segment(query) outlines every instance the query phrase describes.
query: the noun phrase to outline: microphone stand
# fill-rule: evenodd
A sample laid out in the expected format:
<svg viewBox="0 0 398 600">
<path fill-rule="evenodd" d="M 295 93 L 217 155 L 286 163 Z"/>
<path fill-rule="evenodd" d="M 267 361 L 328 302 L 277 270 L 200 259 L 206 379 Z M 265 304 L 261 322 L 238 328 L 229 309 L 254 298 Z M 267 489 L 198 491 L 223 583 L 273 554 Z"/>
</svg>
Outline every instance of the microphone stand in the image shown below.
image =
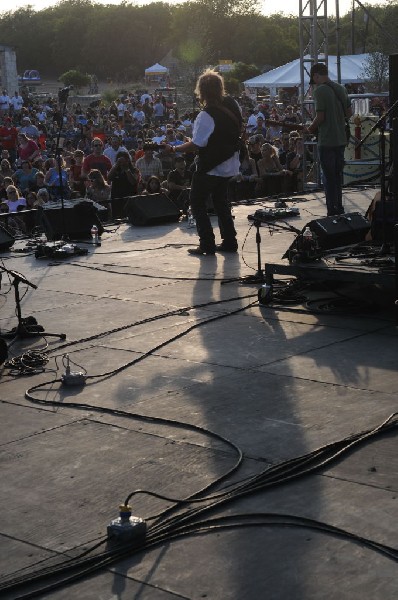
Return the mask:
<svg viewBox="0 0 398 600">
<path fill-rule="evenodd" d="M 256 228 L 256 238 L 255 236 L 257 251 L 257 271 L 255 275 L 252 275 L 230 279 L 224 281 L 221 283 L 231 283 L 237 281 L 241 282 L 254 283 L 265 283 L 265 273 L 262 268 L 261 249 L 261 241 L 260 228 L 262 224 L 261 220 L 257 219 L 253 219 L 253 224 Z"/>
<path fill-rule="evenodd" d="M 66 110 L 69 94 L 71 87 L 69 86 L 59 91 L 58 95 L 60 110 L 60 114 L 58 122 L 58 130 L 56 139 L 55 158 L 57 165 L 59 181 L 59 191 L 61 203 L 61 224 L 62 232 L 61 239 L 64 241 L 68 241 L 68 237 L 66 233 L 65 204 L 64 206 L 64 188 L 62 176 L 62 157 L 61 136 L 64 123 L 64 117 Z"/>
<path fill-rule="evenodd" d="M 66 339 L 66 334 L 50 333 L 46 333 L 43 327 L 37 323 L 36 319 L 32 315 L 22 319 L 21 306 L 21 301 L 19 291 L 19 285 L 21 282 L 37 290 L 37 286 L 31 282 L 25 277 L 16 271 L 10 270 L 4 267 L 0 267 L 1 272 L 4 272 L 13 278 L 12 284 L 14 288 L 15 301 L 16 305 L 16 311 L 18 322 L 17 326 L 13 328 L 10 332 L 3 333 L 2 337 L 6 339 L 38 337 L 44 337 L 46 336 L 57 337 L 63 340 Z"/>
<path fill-rule="evenodd" d="M 257 271 L 255 275 L 251 277 L 251 281 L 263 283 L 265 280 L 264 276 L 264 272 L 262 268 L 261 249 L 261 237 L 260 233 L 261 221 L 257 219 L 254 220 L 254 225 L 256 228 L 256 235 L 255 240 L 256 238 L 257 254 Z"/>
</svg>

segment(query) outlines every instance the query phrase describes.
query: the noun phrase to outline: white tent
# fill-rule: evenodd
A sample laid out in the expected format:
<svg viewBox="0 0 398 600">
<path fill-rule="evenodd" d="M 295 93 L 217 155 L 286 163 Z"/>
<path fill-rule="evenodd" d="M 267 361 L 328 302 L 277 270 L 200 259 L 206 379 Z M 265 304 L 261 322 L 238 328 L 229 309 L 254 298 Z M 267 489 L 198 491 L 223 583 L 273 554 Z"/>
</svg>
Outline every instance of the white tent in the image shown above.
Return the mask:
<svg viewBox="0 0 398 600">
<path fill-rule="evenodd" d="M 168 68 L 163 66 L 158 63 L 157 63 L 146 69 L 145 70 L 145 75 L 164 75 L 168 73 Z"/>
<path fill-rule="evenodd" d="M 246 88 L 267 88 L 271 90 L 271 94 L 275 96 L 275 89 L 280 88 L 298 87 L 301 85 L 300 66 L 300 59 L 295 60 L 256 77 L 245 81 L 244 84 Z M 345 55 L 340 57 L 341 71 L 341 83 L 361 83 L 365 80 L 363 72 L 364 67 L 370 54 L 359 54 L 357 55 Z M 329 55 L 328 60 L 328 66 L 330 79 L 337 81 L 337 57 Z M 307 88 L 309 84 L 309 76 L 305 71 L 304 76 L 304 83 Z M 308 71 L 310 67 L 307 63 Z"/>
<path fill-rule="evenodd" d="M 163 66 L 157 63 L 150 67 L 145 70 L 145 78 L 147 83 L 153 82 L 157 82 L 165 85 L 167 83 L 167 79 L 169 75 L 169 71 L 168 68 Z"/>
</svg>

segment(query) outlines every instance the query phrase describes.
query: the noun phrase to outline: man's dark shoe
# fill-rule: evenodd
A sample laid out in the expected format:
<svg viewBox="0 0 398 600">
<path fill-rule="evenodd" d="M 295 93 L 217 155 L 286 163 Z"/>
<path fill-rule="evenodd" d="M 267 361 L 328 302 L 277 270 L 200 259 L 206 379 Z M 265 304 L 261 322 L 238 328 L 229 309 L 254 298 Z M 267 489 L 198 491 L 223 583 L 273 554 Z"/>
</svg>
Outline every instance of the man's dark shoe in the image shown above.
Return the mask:
<svg viewBox="0 0 398 600">
<path fill-rule="evenodd" d="M 223 244 L 219 244 L 217 245 L 216 246 L 216 250 L 220 252 L 235 253 L 239 252 L 238 251 L 238 247 L 234 247 L 226 246 Z"/>
<path fill-rule="evenodd" d="M 204 250 L 199 246 L 195 248 L 189 248 L 188 251 L 189 254 L 194 255 L 200 256 L 203 255 L 213 255 L 215 254 L 215 250 Z"/>
</svg>

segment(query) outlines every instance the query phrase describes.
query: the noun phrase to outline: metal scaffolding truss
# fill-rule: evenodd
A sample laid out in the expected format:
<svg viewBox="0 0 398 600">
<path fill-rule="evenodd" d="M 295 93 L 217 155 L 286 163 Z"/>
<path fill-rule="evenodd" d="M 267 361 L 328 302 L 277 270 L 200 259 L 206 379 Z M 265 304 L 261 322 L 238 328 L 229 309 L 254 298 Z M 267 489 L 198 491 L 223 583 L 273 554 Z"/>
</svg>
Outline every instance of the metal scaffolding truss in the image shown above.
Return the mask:
<svg viewBox="0 0 398 600">
<path fill-rule="evenodd" d="M 328 25 L 327 0 L 299 0 L 299 33 L 300 55 L 301 95 L 302 104 L 306 96 L 307 90 L 305 90 L 304 77 L 306 71 L 308 75 L 312 65 L 318 62 L 324 62 L 328 66 Z"/>
<path fill-rule="evenodd" d="M 309 96 L 310 88 L 305 86 L 305 73 L 309 74 L 312 65 L 319 62 L 323 62 L 328 66 L 328 23 L 327 0 L 299 0 L 299 34 L 300 56 L 300 77 L 301 81 L 300 90 L 300 99 L 302 118 L 303 123 L 313 119 L 314 115 L 314 103 L 311 96 Z M 306 141 L 305 144 L 313 159 L 313 168 L 312 179 L 319 184 L 319 178 L 320 180 L 317 156 L 317 145 L 316 141 Z M 304 188 L 308 173 L 305 157 L 306 153 L 305 151 L 303 163 L 303 174 Z"/>
</svg>

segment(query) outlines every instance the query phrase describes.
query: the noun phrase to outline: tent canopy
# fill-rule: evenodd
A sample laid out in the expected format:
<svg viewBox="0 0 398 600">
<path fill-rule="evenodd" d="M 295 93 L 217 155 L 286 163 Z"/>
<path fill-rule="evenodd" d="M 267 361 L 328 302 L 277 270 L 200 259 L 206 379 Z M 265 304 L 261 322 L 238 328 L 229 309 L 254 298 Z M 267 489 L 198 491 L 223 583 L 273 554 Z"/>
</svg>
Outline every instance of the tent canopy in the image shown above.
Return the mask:
<svg viewBox="0 0 398 600">
<path fill-rule="evenodd" d="M 157 63 L 146 69 L 145 70 L 145 75 L 163 75 L 168 73 L 168 68 L 163 66 L 158 63 Z"/>
<path fill-rule="evenodd" d="M 245 87 L 252 88 L 281 88 L 298 87 L 301 85 L 300 64 L 300 58 L 244 82 Z M 365 81 L 363 69 L 370 54 L 359 54 L 357 55 L 346 55 L 340 57 L 341 69 L 341 84 L 356 83 L 361 83 Z M 328 55 L 328 66 L 330 79 L 337 81 L 337 57 Z M 304 71 L 304 81 L 306 88 L 309 84 L 309 75 Z"/>
</svg>

